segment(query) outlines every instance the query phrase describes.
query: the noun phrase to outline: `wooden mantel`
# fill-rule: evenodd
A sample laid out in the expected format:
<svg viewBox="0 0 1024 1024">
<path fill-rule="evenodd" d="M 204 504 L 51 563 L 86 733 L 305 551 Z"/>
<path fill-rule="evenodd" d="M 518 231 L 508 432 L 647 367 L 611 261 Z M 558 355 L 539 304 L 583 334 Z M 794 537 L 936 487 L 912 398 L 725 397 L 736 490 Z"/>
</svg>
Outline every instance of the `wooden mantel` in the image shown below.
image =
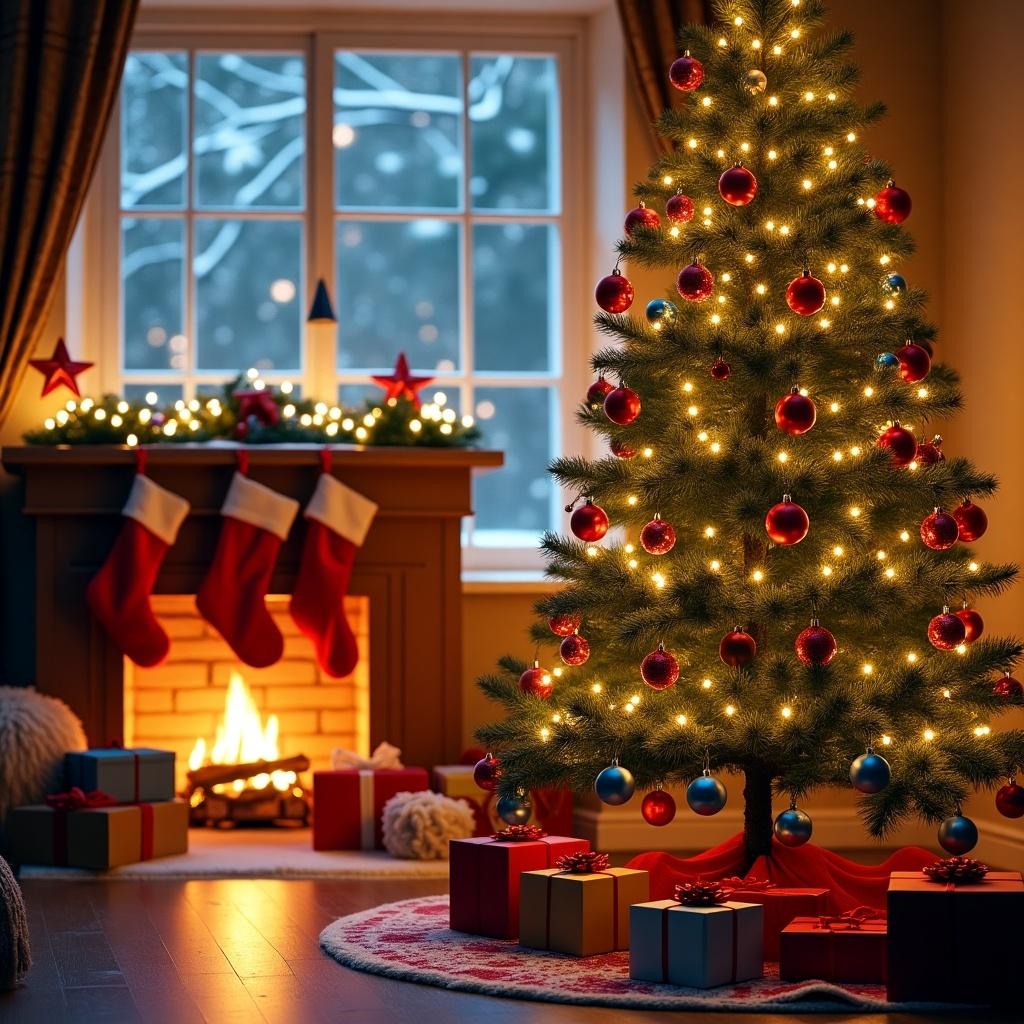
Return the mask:
<svg viewBox="0 0 1024 1024">
<path fill-rule="evenodd" d="M 459 754 L 461 735 L 461 518 L 471 512 L 471 471 L 501 466 L 501 452 L 462 449 L 331 446 L 333 475 L 377 503 L 380 509 L 365 543 L 357 555 L 349 592 L 370 598 L 370 744 L 386 739 L 402 748 L 407 764 L 430 765 L 449 762 Z M 25 600 L 35 600 L 36 686 L 65 700 L 83 720 L 91 743 L 104 744 L 123 735 L 123 662 L 121 654 L 91 616 L 83 598 L 86 585 L 107 556 L 121 523 L 120 512 L 130 489 L 135 468 L 135 451 L 121 446 L 5 447 L 0 456 L 4 466 L 24 480 L 23 512 L 35 522 L 34 574 L 24 581 Z M 219 509 L 242 450 L 248 454 L 250 477 L 305 504 L 313 492 L 321 464 L 322 445 L 261 446 L 168 444 L 147 448 L 147 475 L 190 502 L 191 511 L 158 576 L 155 593 L 195 594 L 212 559 L 220 527 Z M 300 516 L 281 550 L 269 591 L 290 594 L 301 550 L 303 522 Z"/>
</svg>

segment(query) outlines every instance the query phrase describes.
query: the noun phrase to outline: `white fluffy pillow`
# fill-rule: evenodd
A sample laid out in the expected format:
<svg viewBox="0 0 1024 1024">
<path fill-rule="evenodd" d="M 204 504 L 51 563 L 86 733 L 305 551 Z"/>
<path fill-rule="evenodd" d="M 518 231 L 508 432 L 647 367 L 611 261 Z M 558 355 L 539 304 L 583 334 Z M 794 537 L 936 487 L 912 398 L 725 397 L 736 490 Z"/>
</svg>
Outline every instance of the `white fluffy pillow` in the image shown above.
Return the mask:
<svg viewBox="0 0 1024 1024">
<path fill-rule="evenodd" d="M 473 812 L 467 803 L 428 791 L 398 793 L 385 803 L 382 818 L 384 847 L 391 855 L 398 858 L 427 860 L 448 859 L 448 840 L 468 838 L 473 834 L 475 823 Z"/>
</svg>

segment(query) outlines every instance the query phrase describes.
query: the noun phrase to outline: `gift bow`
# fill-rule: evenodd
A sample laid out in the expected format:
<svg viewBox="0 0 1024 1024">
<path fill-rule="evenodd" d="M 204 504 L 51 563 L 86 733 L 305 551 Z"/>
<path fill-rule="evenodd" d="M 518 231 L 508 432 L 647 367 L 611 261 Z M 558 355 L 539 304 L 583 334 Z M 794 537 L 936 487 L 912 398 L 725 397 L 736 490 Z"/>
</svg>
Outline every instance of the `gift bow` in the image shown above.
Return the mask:
<svg viewBox="0 0 1024 1024">
<path fill-rule="evenodd" d="M 745 879 L 735 875 L 720 879 L 718 884 L 723 887 L 732 890 L 755 891 L 761 891 L 777 887 L 773 883 L 766 879 Z"/>
<path fill-rule="evenodd" d="M 562 872 L 581 874 L 603 873 L 609 868 L 609 858 L 607 854 L 591 851 L 586 851 L 560 856 L 555 863 L 556 867 Z"/>
<path fill-rule="evenodd" d="M 834 931 L 851 930 L 859 930 L 864 923 L 871 921 L 881 921 L 885 920 L 885 915 L 871 907 L 861 906 L 836 916 L 820 915 L 817 920 L 816 928 Z"/>
<path fill-rule="evenodd" d="M 45 801 L 48 806 L 56 810 L 66 811 L 113 806 L 117 804 L 116 800 L 108 794 L 100 790 L 93 790 L 87 793 L 79 787 L 72 787 L 67 791 L 46 796 Z"/>
<path fill-rule="evenodd" d="M 705 880 L 699 878 L 695 881 L 675 885 L 674 898 L 680 904 L 686 906 L 713 906 L 728 902 L 732 891 L 724 887 L 720 882 Z"/>
<path fill-rule="evenodd" d="M 969 857 L 958 856 L 938 860 L 921 868 L 922 872 L 932 881 L 938 883 L 963 884 L 981 881 L 989 871 L 988 865 Z"/>
<path fill-rule="evenodd" d="M 400 769 L 404 767 L 400 757 L 401 750 L 386 742 L 381 742 L 374 750 L 368 759 L 353 751 L 336 748 L 332 753 L 332 767 L 336 770 L 346 769 L 373 770 Z"/>
<path fill-rule="evenodd" d="M 537 825 L 511 825 L 500 831 L 492 834 L 491 839 L 497 841 L 536 841 L 544 838 L 549 834 Z"/>
</svg>

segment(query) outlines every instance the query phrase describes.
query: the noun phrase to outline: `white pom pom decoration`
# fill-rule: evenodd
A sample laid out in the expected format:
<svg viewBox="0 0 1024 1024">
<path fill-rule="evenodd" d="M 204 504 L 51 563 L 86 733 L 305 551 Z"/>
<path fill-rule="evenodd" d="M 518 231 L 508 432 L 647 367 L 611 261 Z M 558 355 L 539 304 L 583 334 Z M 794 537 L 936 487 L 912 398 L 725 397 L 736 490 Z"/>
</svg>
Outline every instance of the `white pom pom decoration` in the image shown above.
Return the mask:
<svg viewBox="0 0 1024 1024">
<path fill-rule="evenodd" d="M 406 859 L 432 860 L 447 859 L 449 840 L 467 838 L 473 835 L 475 824 L 473 811 L 467 803 L 428 791 L 398 793 L 387 801 L 382 812 L 383 841 L 385 849 L 394 857 Z"/>
</svg>

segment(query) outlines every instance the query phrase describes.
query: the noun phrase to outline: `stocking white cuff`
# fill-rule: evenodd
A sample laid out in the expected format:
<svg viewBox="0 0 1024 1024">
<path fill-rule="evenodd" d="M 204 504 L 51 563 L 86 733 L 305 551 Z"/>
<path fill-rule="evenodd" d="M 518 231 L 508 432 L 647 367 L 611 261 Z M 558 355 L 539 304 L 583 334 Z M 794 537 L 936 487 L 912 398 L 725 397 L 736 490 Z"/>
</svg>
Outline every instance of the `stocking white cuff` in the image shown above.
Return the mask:
<svg viewBox="0 0 1024 1024">
<path fill-rule="evenodd" d="M 357 547 L 362 545 L 378 508 L 377 504 L 347 486 L 329 474 L 322 472 L 314 493 L 304 512 L 305 517 L 319 522 Z"/>
<path fill-rule="evenodd" d="M 168 546 L 173 545 L 181 525 L 191 508 L 188 501 L 160 486 L 142 474 L 136 474 L 127 502 L 122 510 L 122 514 L 136 521 Z"/>
<path fill-rule="evenodd" d="M 221 510 L 221 514 L 250 524 L 278 536 L 283 542 L 286 538 L 300 506 L 298 502 L 248 478 L 236 471 Z"/>
</svg>

